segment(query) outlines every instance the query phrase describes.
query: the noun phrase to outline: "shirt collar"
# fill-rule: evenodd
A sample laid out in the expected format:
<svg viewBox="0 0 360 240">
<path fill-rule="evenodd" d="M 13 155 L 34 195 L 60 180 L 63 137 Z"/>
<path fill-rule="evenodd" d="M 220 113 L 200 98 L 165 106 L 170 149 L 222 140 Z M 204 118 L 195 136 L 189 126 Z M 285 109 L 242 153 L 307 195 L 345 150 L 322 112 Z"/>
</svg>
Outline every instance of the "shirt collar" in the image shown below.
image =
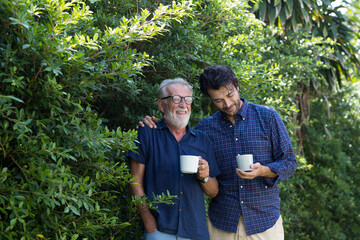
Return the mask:
<svg viewBox="0 0 360 240">
<path fill-rule="evenodd" d="M 157 128 L 160 129 L 165 129 L 165 128 L 169 129 L 165 122 L 163 121 L 165 120 L 161 120 L 161 121 L 157 123 Z M 196 132 L 187 125 L 186 128 L 186 134 L 190 133 L 191 134 L 195 136 L 196 134 Z"/>
<path fill-rule="evenodd" d="M 241 99 L 243 103 L 243 104 L 240 109 L 238 113 L 242 118 L 244 121 L 247 115 L 248 111 L 248 109 L 249 105 L 247 100 L 245 98 L 241 98 Z"/>
</svg>

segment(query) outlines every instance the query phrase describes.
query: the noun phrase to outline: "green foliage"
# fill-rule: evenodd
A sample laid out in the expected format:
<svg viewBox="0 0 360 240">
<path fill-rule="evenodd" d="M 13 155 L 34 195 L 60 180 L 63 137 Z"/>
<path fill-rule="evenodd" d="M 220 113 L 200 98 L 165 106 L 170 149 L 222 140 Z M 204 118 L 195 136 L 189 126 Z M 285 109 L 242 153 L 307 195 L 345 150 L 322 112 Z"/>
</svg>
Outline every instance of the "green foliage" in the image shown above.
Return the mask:
<svg viewBox="0 0 360 240">
<path fill-rule="evenodd" d="M 145 114 L 161 117 L 156 104 L 156 91 L 159 83 L 166 78 L 183 77 L 194 85 L 195 101 L 190 125 L 195 126 L 198 121 L 216 111 L 207 98 L 199 93 L 198 76 L 204 67 L 215 64 L 229 64 L 238 77 L 241 95 L 251 102 L 272 106 L 280 113 L 288 129 L 298 157 L 299 167 L 296 175 L 281 184 L 282 211 L 287 239 L 354 239 L 358 236 L 359 212 L 356 200 L 360 197 L 356 183 L 360 180 L 357 170 L 359 166 L 359 96 L 347 87 L 326 99 L 328 83 L 322 71 L 331 69 L 331 60 L 340 59 L 335 41 L 323 38 L 314 38 L 303 32 L 290 34 L 273 27 L 267 27 L 251 13 L 247 2 L 242 0 L 202 0 L 193 2 L 108 0 L 67 1 L 37 0 L 0 1 L 0 118 L 0 239 L 142 239 L 141 223 L 135 205 L 147 203 L 152 208 L 157 203 L 171 204 L 172 197 L 167 193 L 157 196 L 155 202 L 147 202 L 147 196 L 131 198 L 127 188 L 132 179 L 125 154 L 129 150 L 135 150 L 133 141 L 136 137 L 135 125 Z M 312 112 L 307 125 L 298 126 L 296 115 L 304 85 L 313 89 L 309 96 Z M 302 146 L 296 134 L 301 128 L 306 134 Z"/>
<path fill-rule="evenodd" d="M 360 151 L 359 145 L 360 141 L 359 95 L 352 86 L 347 86 L 342 90 L 328 98 L 331 105 L 331 116 L 327 114 L 328 110 L 321 99 L 313 99 L 311 107 L 319 110 L 314 112 L 309 125 L 306 129 L 305 153 L 307 157 L 307 165 L 303 164 L 292 180 L 283 184 L 282 201 L 285 212 L 287 235 L 288 239 L 358 239 L 359 228 L 353 226 L 360 225 L 360 209 L 358 203 L 359 189 L 356 183 L 360 180 L 358 172 L 360 161 L 359 155 Z"/>
<path fill-rule="evenodd" d="M 359 25 L 358 17 L 348 17 L 343 13 L 341 5 L 348 4 L 347 2 L 339 2 L 332 0 L 328 1 L 300 0 L 292 1 L 294 0 L 286 1 L 278 0 L 260 1 L 249 1 L 253 12 L 256 16 L 270 26 L 277 26 L 287 33 L 293 32 L 297 34 L 303 32 L 311 33 L 312 37 L 317 37 L 330 38 L 338 44 L 332 46 L 335 52 L 329 57 L 320 56 L 319 60 L 326 62 L 328 67 L 321 70 L 322 74 L 330 88 L 334 89 L 337 85 L 341 87 L 344 79 L 350 80 L 350 73 L 360 67 L 360 62 L 358 57 L 356 44 L 352 43 L 352 39 L 359 37 L 358 29 Z M 323 47 L 329 47 L 325 43 Z"/>
<path fill-rule="evenodd" d="M 274 47 L 279 45 L 274 36 L 275 30 L 264 28 L 263 23 L 256 19 L 253 14 L 249 13 L 247 3 L 243 1 L 217 1 L 203 2 L 199 1 L 194 3 L 194 7 L 191 16 L 182 18 L 182 22 L 174 22 L 171 26 L 171 30 L 151 41 L 136 45 L 138 51 L 146 51 L 153 59 L 152 65 L 145 67 L 143 73 L 144 78 L 138 78 L 136 82 L 142 85 L 142 94 L 130 99 L 128 94 L 118 95 L 116 99 L 125 99 L 127 103 L 135 108 L 123 107 L 127 118 L 134 116 L 131 121 L 124 120 L 123 114 L 117 110 L 118 105 L 122 108 L 125 104 L 117 100 L 116 107 L 105 107 L 107 102 L 114 102 L 114 98 L 98 105 L 102 106 L 100 111 L 107 119 L 119 119 L 124 126 L 131 128 L 134 125 L 128 125 L 128 121 L 132 124 L 147 114 L 160 116 L 155 103 L 157 83 L 167 78 L 182 77 L 194 84 L 195 99 L 191 121 L 193 126 L 202 118 L 216 111 L 210 103 L 208 99 L 200 94 L 198 83 L 198 76 L 204 67 L 214 64 L 226 64 L 232 67 L 240 80 L 241 94 L 250 101 L 258 103 L 271 103 L 267 98 L 275 99 L 282 94 L 290 90 L 291 77 L 281 78 L 277 76 L 280 68 L 276 61 L 276 57 L 272 53 Z M 287 103 L 279 108 L 279 101 L 273 103 L 281 111 L 286 112 L 284 116 L 289 118 L 290 114 L 287 109 L 292 108 L 295 104 L 284 98 Z M 143 116 L 139 112 L 144 112 Z"/>
<path fill-rule="evenodd" d="M 134 43 L 147 40 L 164 31 L 169 21 L 178 20 L 185 14 L 187 5 L 174 3 L 171 7 L 161 5 L 151 13 L 145 9 L 137 15 L 115 19 L 111 26 L 97 26 L 89 6 L 80 1 L 53 1 L 49 0 L 33 1 L 1 1 L 0 8 L 1 15 L 0 58 L 0 141 L 1 157 L 0 198 L 0 239 L 127 239 L 125 227 L 135 239 L 140 237 L 136 226 L 129 227 L 136 213 L 127 189 L 132 178 L 123 153 L 134 148 L 133 142 L 137 135 L 135 130 L 122 131 L 120 127 L 109 130 L 97 113 L 93 104 L 101 96 L 107 94 L 109 90 L 123 92 L 139 92 L 132 76 L 139 74 L 144 66 L 148 65 L 151 59 L 146 53 L 140 53 L 128 46 Z M 159 196 L 152 204 L 157 201 L 169 203 L 170 196 Z M 107 2 L 92 1 L 106 6 Z"/>
</svg>

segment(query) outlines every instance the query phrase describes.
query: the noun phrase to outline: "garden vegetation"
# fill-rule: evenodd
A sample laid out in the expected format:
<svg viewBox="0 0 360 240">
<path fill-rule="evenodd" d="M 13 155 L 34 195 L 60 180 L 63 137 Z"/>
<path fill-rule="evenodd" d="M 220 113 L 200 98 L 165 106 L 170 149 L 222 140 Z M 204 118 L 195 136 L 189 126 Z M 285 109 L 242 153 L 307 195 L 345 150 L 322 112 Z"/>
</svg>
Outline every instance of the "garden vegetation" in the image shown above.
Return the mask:
<svg viewBox="0 0 360 240">
<path fill-rule="evenodd" d="M 284 120 L 297 155 L 298 167 L 296 174 L 288 180 L 280 184 L 285 234 L 287 240 L 319 239 L 356 240 L 360 234 L 360 171 L 360 109 L 359 82 L 359 14 L 356 1 L 346 14 L 332 5 L 332 1 L 294 0 L 281 1 L 209 0 L 186 1 L 146 0 L 142 1 L 120 0 L 16 0 L 12 1 L 0 0 L 0 239 L 17 240 L 54 239 L 58 240 L 95 239 L 141 239 L 143 230 L 135 205 L 146 202 L 152 208 L 157 201 L 169 205 L 174 196 L 164 193 L 150 203 L 145 198 L 132 198 L 127 190 L 132 179 L 125 154 L 130 150 L 136 151 L 133 142 L 137 135 L 136 126 L 139 120 L 146 115 L 161 116 L 156 104 L 156 91 L 160 82 L 168 78 L 183 77 L 193 84 L 195 97 L 190 125 L 194 127 L 198 121 L 216 111 L 207 98 L 200 93 L 198 77 L 205 67 L 215 64 L 230 65 L 238 77 L 241 95 L 249 101 L 274 107 Z"/>
</svg>

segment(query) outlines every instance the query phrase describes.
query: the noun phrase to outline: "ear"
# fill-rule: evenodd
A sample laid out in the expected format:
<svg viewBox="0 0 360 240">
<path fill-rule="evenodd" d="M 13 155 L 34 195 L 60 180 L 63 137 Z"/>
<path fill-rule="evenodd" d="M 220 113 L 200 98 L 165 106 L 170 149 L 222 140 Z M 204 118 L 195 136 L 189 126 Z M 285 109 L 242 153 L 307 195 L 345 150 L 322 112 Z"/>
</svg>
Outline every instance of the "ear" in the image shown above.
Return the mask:
<svg viewBox="0 0 360 240">
<path fill-rule="evenodd" d="M 158 102 L 158 107 L 161 112 L 164 113 L 165 108 L 164 103 L 161 99 L 158 99 L 157 104 Z"/>
</svg>

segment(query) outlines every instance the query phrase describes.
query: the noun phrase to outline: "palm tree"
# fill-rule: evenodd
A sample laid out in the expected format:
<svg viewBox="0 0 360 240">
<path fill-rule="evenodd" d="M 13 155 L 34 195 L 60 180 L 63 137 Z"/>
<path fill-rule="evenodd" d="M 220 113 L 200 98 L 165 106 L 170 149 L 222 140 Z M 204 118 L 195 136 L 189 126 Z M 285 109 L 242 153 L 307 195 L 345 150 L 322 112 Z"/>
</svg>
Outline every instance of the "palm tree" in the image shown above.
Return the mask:
<svg viewBox="0 0 360 240">
<path fill-rule="evenodd" d="M 332 67 L 323 71 L 323 74 L 327 81 L 330 87 L 337 83 L 341 86 L 341 78 L 350 79 L 349 69 L 358 69 L 360 66 L 360 60 L 357 54 L 357 49 L 350 41 L 356 37 L 360 37 L 358 30 L 360 25 L 357 17 L 348 18 L 341 10 L 342 6 L 334 7 L 334 1 L 322 0 L 324 1 L 308 0 L 262 0 L 255 2 L 250 2 L 254 14 L 268 25 L 275 25 L 281 27 L 285 32 L 310 31 L 313 37 L 319 37 L 330 38 L 336 42 L 335 51 L 331 59 L 327 60 Z"/>
<path fill-rule="evenodd" d="M 326 96 L 320 92 L 320 88 L 327 88 L 331 93 L 337 86 L 341 87 L 344 80 L 348 81 L 353 71 L 359 71 L 360 67 L 360 61 L 358 53 L 360 47 L 353 44 L 352 40 L 360 37 L 359 32 L 360 21 L 358 17 L 354 15 L 349 17 L 341 11 L 342 6 L 335 6 L 333 0 L 324 0 L 320 1 L 314 0 L 260 0 L 258 1 L 250 1 L 249 3 L 255 16 L 263 21 L 268 25 L 277 26 L 281 28 L 285 33 L 303 31 L 310 33 L 312 37 L 316 37 L 331 38 L 336 44 L 332 46 L 334 52 L 328 57 L 318 57 L 330 67 L 322 69 L 320 73 L 326 81 L 326 86 L 320 86 L 309 79 L 308 84 L 300 83 L 298 87 L 300 92 L 297 98 L 299 112 L 297 116 L 298 123 L 302 128 L 310 117 L 310 90 L 314 90 L 322 95 L 326 101 Z M 298 131 L 298 135 L 300 140 L 300 148 L 302 145 L 302 131 Z M 351 4 L 343 2 L 349 6 Z"/>
</svg>

